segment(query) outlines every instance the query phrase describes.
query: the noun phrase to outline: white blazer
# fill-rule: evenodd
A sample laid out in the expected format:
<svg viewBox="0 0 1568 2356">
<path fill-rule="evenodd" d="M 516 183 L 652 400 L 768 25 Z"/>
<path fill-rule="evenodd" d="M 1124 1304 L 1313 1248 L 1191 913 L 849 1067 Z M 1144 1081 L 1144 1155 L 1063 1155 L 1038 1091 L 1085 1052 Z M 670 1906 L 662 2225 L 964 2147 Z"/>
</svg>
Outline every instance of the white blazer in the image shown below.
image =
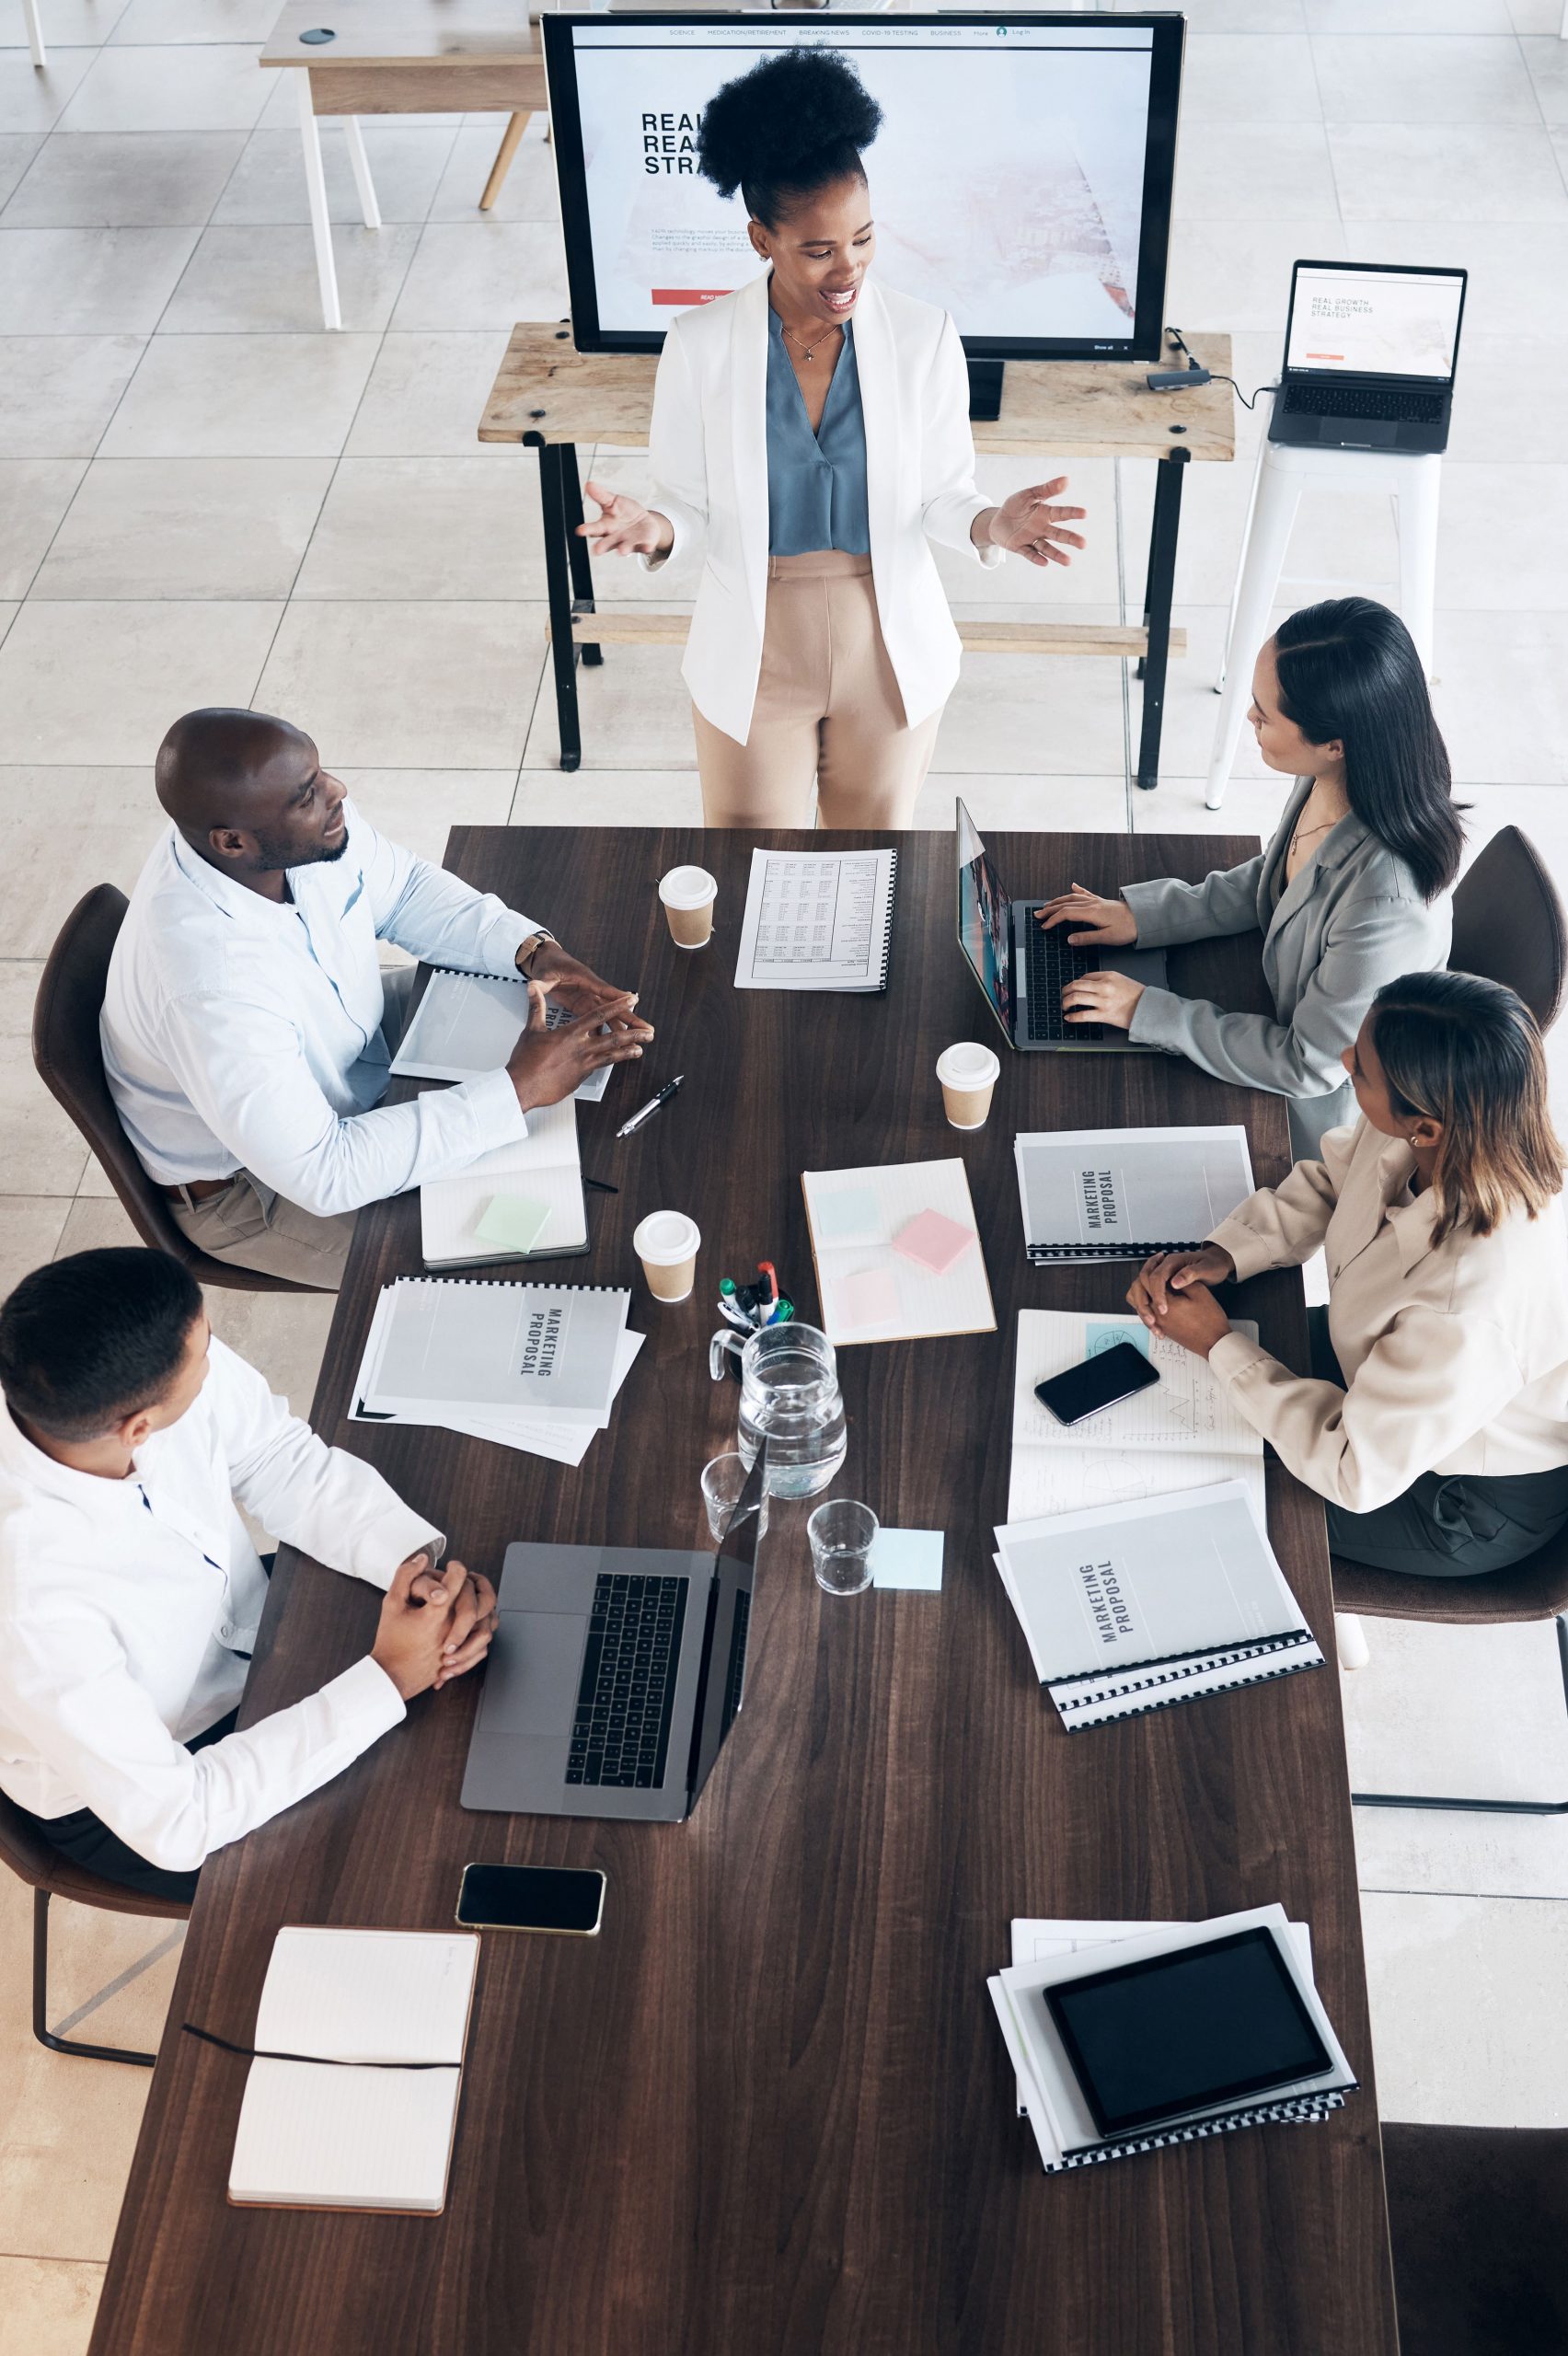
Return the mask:
<svg viewBox="0 0 1568 2356">
<path fill-rule="evenodd" d="M 653 572 L 678 552 L 705 543 L 705 561 L 682 669 L 694 702 L 709 722 L 742 744 L 748 735 L 760 672 L 767 575 L 769 524 L 766 415 L 768 279 L 766 274 L 732 294 L 680 314 L 668 330 L 657 373 L 650 437 L 654 506 L 669 518 L 675 538 L 664 559 L 642 560 Z M 975 491 L 966 366 L 957 330 L 947 312 L 872 282 L 864 284 L 854 315 L 854 348 L 864 417 L 872 579 L 881 627 L 910 727 L 940 710 L 959 676 L 961 646 L 928 540 L 964 550 L 986 568 L 1001 563 L 1004 550 L 975 548 L 969 536 L 974 518 L 991 503 Z"/>
</svg>

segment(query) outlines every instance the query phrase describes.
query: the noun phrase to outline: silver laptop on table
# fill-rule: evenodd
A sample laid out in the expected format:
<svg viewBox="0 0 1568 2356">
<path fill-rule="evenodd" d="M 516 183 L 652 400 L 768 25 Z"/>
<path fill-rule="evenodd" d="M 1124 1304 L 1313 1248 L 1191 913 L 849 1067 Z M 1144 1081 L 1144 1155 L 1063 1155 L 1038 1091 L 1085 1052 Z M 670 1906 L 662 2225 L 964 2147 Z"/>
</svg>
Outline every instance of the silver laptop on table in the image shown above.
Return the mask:
<svg viewBox="0 0 1568 2356">
<path fill-rule="evenodd" d="M 1297 260 L 1294 271 L 1284 366 L 1269 424 L 1269 439 L 1281 444 L 1435 454 L 1447 448 L 1467 272 L 1462 269 L 1432 269 L 1354 262 Z"/>
<path fill-rule="evenodd" d="M 1045 929 L 1035 917 L 1043 896 L 1012 900 L 961 798 L 956 803 L 958 939 L 963 956 L 1010 1045 L 1021 1050 L 1137 1052 L 1123 1030 L 1066 1021 L 1061 1001 L 1064 986 L 1086 973 L 1113 970 L 1151 987 L 1167 986 L 1165 952 L 1120 947 L 1099 951 L 1068 944 L 1066 925 Z"/>
<path fill-rule="evenodd" d="M 507 1548 L 499 1591 L 499 1616 L 469 1750 L 460 1803 L 472 1810 L 670 1821 L 687 1818 L 710 1774 L 744 1701 L 748 1628 L 765 1472 L 765 1452 L 759 1454 L 718 1553 L 524 1543 Z"/>
</svg>

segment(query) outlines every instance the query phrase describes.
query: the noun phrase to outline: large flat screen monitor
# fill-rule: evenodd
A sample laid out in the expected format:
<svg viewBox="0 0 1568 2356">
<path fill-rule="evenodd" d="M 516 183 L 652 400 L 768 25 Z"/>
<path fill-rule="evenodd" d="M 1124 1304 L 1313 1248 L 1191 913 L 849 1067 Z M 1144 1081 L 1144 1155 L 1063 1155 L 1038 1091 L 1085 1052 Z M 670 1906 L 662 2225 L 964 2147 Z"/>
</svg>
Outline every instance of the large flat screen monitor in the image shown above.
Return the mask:
<svg viewBox="0 0 1568 2356">
<path fill-rule="evenodd" d="M 657 351 L 672 314 L 733 290 L 764 269 L 749 243 L 742 198 L 723 199 L 696 170 L 697 134 L 703 108 L 719 87 L 781 48 L 835 49 L 852 64 L 885 116 L 866 159 L 877 231 L 876 271 L 886 283 L 951 311 L 969 355 L 977 359 L 1156 358 L 1160 343 L 1184 21 L 1180 16 L 849 15 L 806 22 L 795 17 L 637 12 L 548 14 L 542 18 L 575 341 L 582 351 Z"/>
</svg>

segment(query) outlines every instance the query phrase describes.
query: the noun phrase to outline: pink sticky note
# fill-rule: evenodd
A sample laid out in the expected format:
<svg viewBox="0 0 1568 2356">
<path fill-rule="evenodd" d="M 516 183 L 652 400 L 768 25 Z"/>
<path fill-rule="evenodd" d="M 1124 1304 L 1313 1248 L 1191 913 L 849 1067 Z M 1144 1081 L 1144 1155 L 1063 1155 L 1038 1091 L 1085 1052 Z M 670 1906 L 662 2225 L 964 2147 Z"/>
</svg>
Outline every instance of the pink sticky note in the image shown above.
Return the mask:
<svg viewBox="0 0 1568 2356">
<path fill-rule="evenodd" d="M 897 1283 L 890 1271 L 873 1267 L 847 1277 L 837 1289 L 842 1322 L 853 1329 L 884 1326 L 898 1322 L 901 1307 Z"/>
<path fill-rule="evenodd" d="M 942 1276 L 975 1240 L 974 1232 L 939 1212 L 928 1208 L 907 1223 L 893 1240 L 894 1249 L 932 1275 Z"/>
</svg>

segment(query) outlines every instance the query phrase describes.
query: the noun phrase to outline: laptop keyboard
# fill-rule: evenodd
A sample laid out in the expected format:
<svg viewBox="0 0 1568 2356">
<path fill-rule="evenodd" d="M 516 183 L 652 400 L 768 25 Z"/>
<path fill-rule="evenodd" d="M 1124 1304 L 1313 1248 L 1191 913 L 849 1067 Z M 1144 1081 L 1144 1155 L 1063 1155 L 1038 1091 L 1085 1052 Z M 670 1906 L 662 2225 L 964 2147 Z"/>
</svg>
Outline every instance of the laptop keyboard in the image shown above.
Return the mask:
<svg viewBox="0 0 1568 2356">
<path fill-rule="evenodd" d="M 1320 385 L 1291 385 L 1285 389 L 1284 407 L 1286 412 L 1436 425 L 1444 414 L 1444 398 L 1417 392 Z"/>
<path fill-rule="evenodd" d="M 1032 918 L 1027 930 L 1026 968 L 1029 1038 L 1035 1039 L 1097 1041 L 1104 1036 L 1105 1025 L 1066 1022 L 1062 1010 L 1061 994 L 1066 985 L 1084 975 L 1099 971 L 1099 956 L 1092 949 L 1069 945 L 1065 924 L 1048 930 Z"/>
<path fill-rule="evenodd" d="M 689 1580 L 677 1576 L 602 1574 L 596 1579 L 565 1779 L 568 1784 L 656 1789 L 663 1783 Z"/>
</svg>

